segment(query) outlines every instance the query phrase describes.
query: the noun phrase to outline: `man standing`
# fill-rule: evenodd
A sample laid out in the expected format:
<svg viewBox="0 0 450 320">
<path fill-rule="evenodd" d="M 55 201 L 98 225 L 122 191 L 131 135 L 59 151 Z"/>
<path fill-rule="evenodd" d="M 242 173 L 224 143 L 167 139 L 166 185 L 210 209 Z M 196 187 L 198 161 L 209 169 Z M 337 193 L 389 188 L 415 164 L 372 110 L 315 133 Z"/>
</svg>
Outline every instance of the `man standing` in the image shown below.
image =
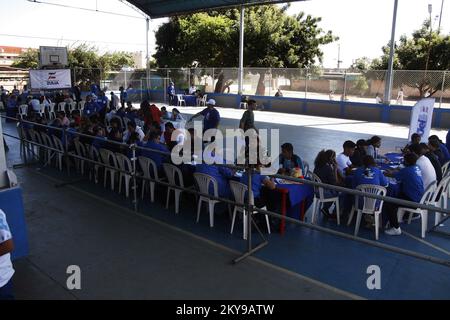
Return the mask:
<svg viewBox="0 0 450 320">
<path fill-rule="evenodd" d="M 191 117 L 188 122 L 190 122 L 194 119 L 200 116 L 203 116 L 203 132 L 205 132 L 210 129 L 217 129 L 219 125 L 220 121 L 220 115 L 217 109 L 215 109 L 216 102 L 212 99 L 210 99 L 207 103 L 207 108 Z"/>
<path fill-rule="evenodd" d="M 7 222 L 5 213 L 0 209 L 0 300 L 12 300 L 14 299 L 12 287 L 12 278 L 14 271 L 11 260 L 10 254 L 13 250 L 14 246 L 11 233 Z"/>
<path fill-rule="evenodd" d="M 172 82 L 171 81 L 167 89 L 167 94 L 169 98 L 169 105 L 174 105 L 176 92 L 175 89 L 174 83 Z"/>
<path fill-rule="evenodd" d="M 119 98 L 113 93 L 115 92 L 111 92 L 110 95 L 111 95 L 110 104 L 110 110 L 117 110 L 119 105 Z"/>
<path fill-rule="evenodd" d="M 124 88 L 122 85 L 119 89 L 120 93 L 120 102 L 123 108 L 125 108 L 125 104 L 127 101 L 128 95 L 127 90 L 126 92 Z"/>
<path fill-rule="evenodd" d="M 239 128 L 245 131 L 252 128 L 255 129 L 254 120 L 254 113 L 253 111 L 257 108 L 257 104 L 255 100 L 249 100 L 248 103 L 248 108 L 244 113 L 240 121 Z"/>
</svg>

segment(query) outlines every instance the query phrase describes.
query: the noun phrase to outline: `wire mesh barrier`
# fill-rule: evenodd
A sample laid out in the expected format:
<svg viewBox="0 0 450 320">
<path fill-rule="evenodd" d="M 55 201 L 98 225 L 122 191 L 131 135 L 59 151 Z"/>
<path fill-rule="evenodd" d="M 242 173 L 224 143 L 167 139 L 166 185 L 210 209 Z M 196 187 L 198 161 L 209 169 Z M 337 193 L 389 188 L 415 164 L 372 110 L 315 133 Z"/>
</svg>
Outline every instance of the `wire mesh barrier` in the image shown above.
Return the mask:
<svg viewBox="0 0 450 320">
<path fill-rule="evenodd" d="M 140 211 L 138 192 L 140 182 L 147 182 L 188 193 L 205 199 L 219 201 L 230 205 L 242 207 L 245 213 L 259 212 L 279 220 L 284 223 L 288 221 L 299 226 L 360 242 L 390 251 L 450 267 L 450 261 L 378 242 L 321 226 L 314 223 L 314 221 L 306 222 L 296 219 L 287 217 L 279 212 L 267 210 L 256 207 L 253 198 L 252 177 L 254 168 L 247 165 L 243 166 L 231 164 L 213 164 L 236 170 L 246 170 L 247 181 L 244 185 L 247 189 L 247 199 L 239 201 L 221 197 L 216 194 L 202 191 L 198 184 L 194 183 L 194 188 L 186 186 L 167 177 L 168 181 L 162 180 L 154 175 L 146 174 L 141 165 L 141 170 L 137 170 L 139 166 L 139 157 L 137 156 L 140 151 L 150 151 L 170 158 L 172 154 L 164 151 L 108 140 L 104 141 L 105 145 L 98 150 L 92 145 L 92 141 L 95 137 L 63 128 L 57 128 L 21 119 L 1 116 L 9 120 L 17 121 L 18 136 L 3 133 L 6 136 L 20 140 L 21 153 L 27 165 L 32 160 L 37 160 L 45 167 L 55 162 L 60 171 L 64 171 L 64 163 L 69 177 L 72 168 L 77 169 L 76 177 L 83 176 L 83 168 L 87 167 L 87 172 L 91 180 L 98 182 L 99 173 L 103 172 L 104 182 L 106 186 L 108 170 L 111 177 L 111 185 L 114 190 L 114 178 L 116 174 L 120 176 L 120 186 L 122 186 L 122 177 L 130 184 L 131 195 L 134 211 Z M 295 178 L 287 176 L 273 175 L 273 177 L 311 186 L 344 193 L 350 195 L 379 200 L 401 206 L 418 208 L 432 212 L 450 214 L 450 210 L 440 206 L 423 203 L 417 203 L 395 198 L 317 182 L 309 179 Z M 261 231 L 251 214 L 245 214 L 247 251 L 234 262 L 238 262 L 268 244 L 268 240 Z M 73 150 L 68 149 L 70 141 L 80 141 L 83 137 L 91 142 L 83 144 L 84 151 L 75 146 Z M 255 248 L 252 242 L 252 228 L 256 228 L 262 240 Z M 118 150 L 115 153 L 110 149 Z"/>
</svg>

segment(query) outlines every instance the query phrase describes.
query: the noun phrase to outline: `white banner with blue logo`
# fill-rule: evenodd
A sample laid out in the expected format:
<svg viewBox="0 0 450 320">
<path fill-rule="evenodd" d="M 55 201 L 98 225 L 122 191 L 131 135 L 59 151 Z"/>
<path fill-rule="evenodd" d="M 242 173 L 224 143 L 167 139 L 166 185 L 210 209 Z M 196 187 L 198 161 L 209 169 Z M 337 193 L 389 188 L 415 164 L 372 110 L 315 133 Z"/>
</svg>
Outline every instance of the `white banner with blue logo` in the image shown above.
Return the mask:
<svg viewBox="0 0 450 320">
<path fill-rule="evenodd" d="M 67 89 L 71 88 L 71 73 L 70 69 L 61 69 L 57 70 L 29 70 L 30 78 L 30 84 L 32 89 L 46 90 L 57 89 Z"/>
<path fill-rule="evenodd" d="M 417 102 L 413 108 L 411 114 L 410 128 L 409 135 L 409 140 L 412 134 L 417 133 L 422 137 L 422 141 L 426 141 L 430 135 L 431 126 L 435 100 L 434 98 L 426 98 Z"/>
</svg>

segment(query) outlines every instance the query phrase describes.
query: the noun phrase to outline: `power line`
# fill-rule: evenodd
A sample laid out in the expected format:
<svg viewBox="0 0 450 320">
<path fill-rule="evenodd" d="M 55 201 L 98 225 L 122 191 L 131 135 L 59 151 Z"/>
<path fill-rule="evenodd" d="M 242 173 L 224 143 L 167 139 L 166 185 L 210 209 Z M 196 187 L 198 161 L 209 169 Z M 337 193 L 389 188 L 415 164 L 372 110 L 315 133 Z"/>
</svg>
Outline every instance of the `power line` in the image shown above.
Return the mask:
<svg viewBox="0 0 450 320">
<path fill-rule="evenodd" d="M 47 40 L 64 41 L 78 42 L 99 43 L 109 44 L 128 45 L 134 45 L 145 46 L 145 44 L 141 43 L 133 43 L 115 42 L 101 41 L 97 40 L 93 41 L 94 40 L 90 40 L 76 39 L 78 40 L 73 39 L 69 39 L 53 38 L 49 37 L 31 36 L 22 35 L 4 34 L 0 34 L 0 36 L 13 37 L 23 38 L 36 39 L 43 39 Z"/>
<path fill-rule="evenodd" d="M 143 17 L 141 17 L 124 14 L 113 12 L 87 8 L 61 4 L 48 2 L 35 0 L 26 0 L 29 2 L 39 4 L 43 4 L 56 6 L 64 8 L 67 8 L 80 10 L 94 12 L 107 14 L 114 15 L 131 18 L 138 19 L 146 19 Z"/>
</svg>

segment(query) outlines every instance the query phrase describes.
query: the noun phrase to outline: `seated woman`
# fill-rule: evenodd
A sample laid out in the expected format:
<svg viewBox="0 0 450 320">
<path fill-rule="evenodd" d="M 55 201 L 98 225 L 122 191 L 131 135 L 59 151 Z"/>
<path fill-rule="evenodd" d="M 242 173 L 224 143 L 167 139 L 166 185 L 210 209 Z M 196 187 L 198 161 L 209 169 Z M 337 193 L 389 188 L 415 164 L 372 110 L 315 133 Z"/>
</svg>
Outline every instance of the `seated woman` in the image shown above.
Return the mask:
<svg viewBox="0 0 450 320">
<path fill-rule="evenodd" d="M 410 152 L 409 147 L 412 145 L 419 144 L 421 141 L 421 136 L 417 133 L 413 133 L 411 136 L 411 141 L 401 150 L 403 154 Z"/>
<path fill-rule="evenodd" d="M 395 172 L 391 172 L 389 171 L 384 174 L 395 178 L 401 183 L 401 188 L 397 198 L 419 203 L 424 193 L 424 189 L 422 175 L 420 169 L 416 164 L 418 157 L 415 153 L 409 153 L 404 156 L 404 163 L 405 167 L 399 171 Z M 384 213 L 388 216 L 390 228 L 385 231 L 386 234 L 391 235 L 401 235 L 401 228 L 400 228 L 397 216 L 397 212 L 399 205 L 387 202 L 386 202 L 383 209 Z"/>
<path fill-rule="evenodd" d="M 321 150 L 315 160 L 315 165 L 314 172 L 320 179 L 322 183 L 332 185 L 338 186 L 342 185 L 342 181 L 340 179 L 337 171 L 337 167 L 336 154 L 334 150 Z M 324 203 L 322 210 L 322 213 L 327 217 L 335 217 L 336 214 L 330 215 L 329 210 L 332 204 L 333 203 Z M 329 189 L 324 189 L 324 194 L 325 198 L 330 198 L 338 196 L 339 194 L 337 191 Z"/>
<path fill-rule="evenodd" d="M 352 163 L 354 167 L 359 167 L 363 166 L 363 159 L 366 155 L 367 144 L 367 140 L 361 139 L 356 142 L 356 148 L 352 156 L 350 156 L 350 160 Z"/>
<path fill-rule="evenodd" d="M 175 108 L 172 110 L 171 121 L 182 121 L 186 120 L 184 118 L 177 108 Z"/>
<path fill-rule="evenodd" d="M 387 160 L 387 158 L 379 154 L 379 149 L 381 146 L 381 138 L 378 136 L 374 136 L 368 140 L 367 143 L 367 155 L 369 155 L 373 157 L 377 163 L 382 162 Z"/>
</svg>

